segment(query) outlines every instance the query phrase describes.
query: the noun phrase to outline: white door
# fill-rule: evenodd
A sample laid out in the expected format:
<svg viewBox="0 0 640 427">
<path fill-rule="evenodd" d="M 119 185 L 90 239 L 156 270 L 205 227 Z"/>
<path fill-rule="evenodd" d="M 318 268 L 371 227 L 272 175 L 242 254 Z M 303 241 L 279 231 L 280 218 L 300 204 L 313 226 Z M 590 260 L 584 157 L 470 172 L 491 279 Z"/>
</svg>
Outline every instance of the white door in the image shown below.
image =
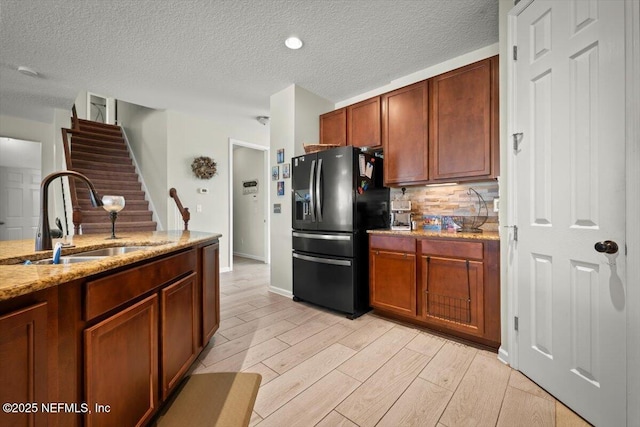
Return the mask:
<svg viewBox="0 0 640 427">
<path fill-rule="evenodd" d="M 519 369 L 591 423 L 600 426 L 626 426 L 626 329 L 625 262 L 625 123 L 624 2 L 599 0 L 535 0 L 517 16 L 515 25 L 517 50 L 515 65 L 515 130 L 522 133 L 515 159 L 517 244 L 518 354 Z M 617 242 L 620 250 L 612 256 L 597 252 L 593 245 L 608 240 Z"/>
<path fill-rule="evenodd" d="M 33 169 L 0 167 L 0 240 L 18 240 L 35 238 L 39 218 L 40 170 Z"/>
</svg>

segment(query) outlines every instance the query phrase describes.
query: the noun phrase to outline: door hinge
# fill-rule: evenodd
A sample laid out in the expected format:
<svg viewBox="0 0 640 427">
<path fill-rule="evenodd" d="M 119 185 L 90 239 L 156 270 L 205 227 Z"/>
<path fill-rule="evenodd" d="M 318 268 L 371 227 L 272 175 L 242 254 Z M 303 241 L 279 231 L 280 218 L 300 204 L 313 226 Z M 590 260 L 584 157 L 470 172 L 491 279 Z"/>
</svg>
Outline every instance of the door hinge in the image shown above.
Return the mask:
<svg viewBox="0 0 640 427">
<path fill-rule="evenodd" d="M 517 154 L 519 150 L 520 142 L 521 142 L 523 137 L 523 133 L 521 132 L 516 133 L 512 134 L 513 140 L 513 149 L 515 154 Z"/>
<path fill-rule="evenodd" d="M 513 240 L 517 242 L 518 240 L 518 227 L 515 225 L 511 226 L 502 226 L 505 228 L 513 228 Z"/>
<path fill-rule="evenodd" d="M 519 325 L 518 319 L 519 320 L 517 316 L 515 316 L 514 319 L 514 327 L 515 331 L 518 331 Z"/>
<path fill-rule="evenodd" d="M 513 60 L 516 61 L 517 61 L 517 47 L 515 44 L 513 47 Z"/>
</svg>

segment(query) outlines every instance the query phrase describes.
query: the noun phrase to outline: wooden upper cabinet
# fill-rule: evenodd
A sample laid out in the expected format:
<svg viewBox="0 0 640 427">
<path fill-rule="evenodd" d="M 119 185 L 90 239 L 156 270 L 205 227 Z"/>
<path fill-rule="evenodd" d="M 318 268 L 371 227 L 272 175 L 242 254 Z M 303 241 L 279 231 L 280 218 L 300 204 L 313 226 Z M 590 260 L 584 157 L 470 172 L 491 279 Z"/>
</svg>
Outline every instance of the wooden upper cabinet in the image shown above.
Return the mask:
<svg viewBox="0 0 640 427">
<path fill-rule="evenodd" d="M 347 115 L 345 107 L 337 110 L 320 115 L 319 119 L 320 123 L 320 144 L 334 144 L 343 146 L 347 145 L 346 118 Z"/>
<path fill-rule="evenodd" d="M 428 86 L 427 81 L 423 81 L 382 95 L 382 142 L 385 155 L 384 180 L 385 185 L 389 186 L 393 185 L 425 182 L 429 179 L 428 170 Z"/>
<path fill-rule="evenodd" d="M 429 80 L 431 114 L 429 126 L 430 179 L 438 181 L 460 179 L 495 178 L 498 174 L 498 82 L 497 78 L 498 56 L 495 56 L 437 76 Z"/>
<path fill-rule="evenodd" d="M 381 98 L 378 96 L 347 107 L 347 144 L 356 147 L 380 148 L 382 144 L 381 137 L 381 109 L 380 102 Z"/>
</svg>

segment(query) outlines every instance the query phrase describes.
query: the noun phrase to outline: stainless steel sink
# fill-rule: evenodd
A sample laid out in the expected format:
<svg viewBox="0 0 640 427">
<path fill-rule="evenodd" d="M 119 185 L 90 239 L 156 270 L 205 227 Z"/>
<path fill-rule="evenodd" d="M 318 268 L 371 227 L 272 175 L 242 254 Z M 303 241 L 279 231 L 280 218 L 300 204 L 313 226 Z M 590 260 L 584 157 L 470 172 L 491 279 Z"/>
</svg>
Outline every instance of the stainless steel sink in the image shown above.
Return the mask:
<svg viewBox="0 0 640 427">
<path fill-rule="evenodd" d="M 112 247 L 93 250 L 81 252 L 73 254 L 68 255 L 64 256 L 70 258 L 85 257 L 106 257 L 124 254 L 137 251 L 151 248 L 153 246 L 122 246 L 118 247 Z"/>
<path fill-rule="evenodd" d="M 60 258 L 58 265 L 70 264 L 83 262 L 100 260 L 105 258 L 105 256 L 75 256 L 71 257 L 69 256 L 65 256 Z M 53 258 L 49 258 L 45 259 L 31 262 L 32 265 L 53 265 Z"/>
</svg>

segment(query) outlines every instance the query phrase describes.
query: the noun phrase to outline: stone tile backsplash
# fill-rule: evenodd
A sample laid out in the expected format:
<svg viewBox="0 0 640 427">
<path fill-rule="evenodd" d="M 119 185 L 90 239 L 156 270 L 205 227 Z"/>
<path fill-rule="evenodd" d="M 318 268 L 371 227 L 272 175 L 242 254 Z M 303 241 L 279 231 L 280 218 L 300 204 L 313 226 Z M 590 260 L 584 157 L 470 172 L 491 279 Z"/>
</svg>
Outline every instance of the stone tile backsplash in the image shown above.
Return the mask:
<svg viewBox="0 0 640 427">
<path fill-rule="evenodd" d="M 486 202 L 488 214 L 487 222 L 481 228 L 488 231 L 498 231 L 498 213 L 493 211 L 493 200 L 499 196 L 499 187 L 497 181 L 488 181 L 453 185 L 455 186 L 433 186 L 407 187 L 404 197 L 400 188 L 391 188 L 391 200 L 400 200 L 404 199 L 412 201 L 412 217 L 417 223 L 418 228 L 422 228 L 422 215 L 476 215 L 478 211 L 478 199 L 475 193 L 470 192 L 469 188 L 476 190 Z M 481 211 L 484 215 L 484 207 Z"/>
</svg>

